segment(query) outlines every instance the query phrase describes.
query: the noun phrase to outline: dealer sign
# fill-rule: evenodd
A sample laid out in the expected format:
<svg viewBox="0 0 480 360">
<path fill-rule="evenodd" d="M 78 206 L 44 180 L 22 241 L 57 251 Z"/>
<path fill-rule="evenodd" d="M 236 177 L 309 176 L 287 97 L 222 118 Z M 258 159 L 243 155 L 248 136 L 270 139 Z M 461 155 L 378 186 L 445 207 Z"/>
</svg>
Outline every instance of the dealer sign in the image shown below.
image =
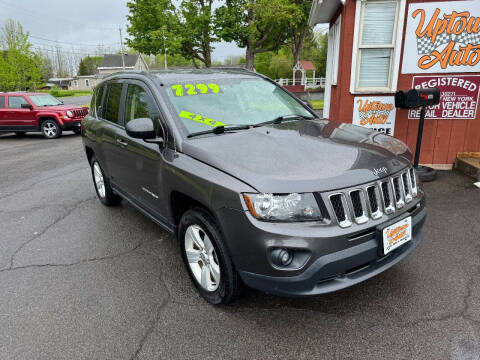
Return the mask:
<svg viewBox="0 0 480 360">
<path fill-rule="evenodd" d="M 446 120 L 461 119 L 475 119 L 477 110 L 479 94 L 480 79 L 480 75 L 449 75 L 447 76 L 414 76 L 412 86 L 414 88 L 439 88 L 440 92 L 440 104 L 433 106 L 427 108 L 425 119 L 433 119 L 437 120 L 442 119 Z M 414 109 L 409 111 L 409 119 L 414 119 L 419 118 L 420 113 L 420 109 Z"/>
<path fill-rule="evenodd" d="M 393 136 L 394 132 L 396 111 L 394 97 L 390 96 L 367 96 L 363 97 L 355 97 L 354 99 L 353 124 L 363 127 L 376 130 L 385 134 Z"/>
<path fill-rule="evenodd" d="M 466 1 L 423 2 L 410 4 L 408 10 L 407 26 L 405 35 L 402 73 L 445 73 L 468 72 L 480 72 L 480 0 Z"/>
</svg>

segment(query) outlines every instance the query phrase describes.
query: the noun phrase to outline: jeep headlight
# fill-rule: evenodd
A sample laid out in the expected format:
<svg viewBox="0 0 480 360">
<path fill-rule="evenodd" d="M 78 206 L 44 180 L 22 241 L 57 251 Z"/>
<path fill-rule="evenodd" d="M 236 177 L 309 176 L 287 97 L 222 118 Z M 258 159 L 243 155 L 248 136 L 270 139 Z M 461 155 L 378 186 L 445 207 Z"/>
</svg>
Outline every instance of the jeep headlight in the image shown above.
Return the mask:
<svg viewBox="0 0 480 360">
<path fill-rule="evenodd" d="M 73 114 L 69 109 L 66 113 L 67 116 L 71 118 L 73 117 Z"/>
<path fill-rule="evenodd" d="M 243 194 L 244 199 L 248 208 L 253 216 L 259 220 L 292 222 L 299 221 L 308 221 L 321 220 L 321 213 L 315 198 L 312 193 L 305 193 L 303 194 L 294 193 L 285 195 L 261 194 Z"/>
</svg>

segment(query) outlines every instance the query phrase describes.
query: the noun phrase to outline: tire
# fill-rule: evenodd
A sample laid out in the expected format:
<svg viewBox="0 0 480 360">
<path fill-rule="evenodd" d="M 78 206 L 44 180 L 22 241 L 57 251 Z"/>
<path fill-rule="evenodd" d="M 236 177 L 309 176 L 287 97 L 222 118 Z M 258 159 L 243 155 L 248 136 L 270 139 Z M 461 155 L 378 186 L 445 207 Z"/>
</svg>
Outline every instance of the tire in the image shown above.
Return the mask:
<svg viewBox="0 0 480 360">
<path fill-rule="evenodd" d="M 183 261 L 192 280 L 201 296 L 208 302 L 215 305 L 224 304 L 229 304 L 239 296 L 242 283 L 232 261 L 224 241 L 224 238 L 220 229 L 213 217 L 205 210 L 201 208 L 193 208 L 183 215 L 179 225 L 178 236 L 180 244 Z M 190 255 L 187 256 L 187 248 Z"/>
<path fill-rule="evenodd" d="M 44 137 L 48 139 L 54 139 L 59 138 L 62 134 L 62 130 L 54 119 L 47 119 L 42 123 L 41 127 L 41 131 Z"/>
<path fill-rule="evenodd" d="M 15 135 L 18 137 L 24 137 L 26 134 L 26 132 L 22 131 L 18 131 L 20 132 L 15 132 Z"/>
<path fill-rule="evenodd" d="M 72 130 L 75 134 L 80 135 L 81 133 L 81 129 L 76 129 Z"/>
<path fill-rule="evenodd" d="M 422 182 L 430 182 L 435 180 L 437 176 L 437 172 L 432 168 L 424 166 L 417 166 L 419 167 L 415 170 L 418 176 Z"/>
<path fill-rule="evenodd" d="M 105 175 L 103 170 L 100 165 L 97 159 L 93 156 L 91 160 L 91 167 L 92 177 L 96 193 L 99 199 L 103 205 L 108 206 L 115 206 L 121 203 L 121 197 L 114 193 L 111 187 L 108 179 Z"/>
</svg>

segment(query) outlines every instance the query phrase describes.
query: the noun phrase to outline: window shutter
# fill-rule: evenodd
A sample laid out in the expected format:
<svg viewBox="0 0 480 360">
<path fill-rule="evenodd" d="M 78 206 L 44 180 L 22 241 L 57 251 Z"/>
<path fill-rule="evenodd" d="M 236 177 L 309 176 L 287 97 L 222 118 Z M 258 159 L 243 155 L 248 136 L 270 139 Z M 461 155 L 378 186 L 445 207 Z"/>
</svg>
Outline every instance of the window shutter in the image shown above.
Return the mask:
<svg viewBox="0 0 480 360">
<path fill-rule="evenodd" d="M 389 87 L 390 65 L 392 49 L 362 49 L 360 53 L 360 66 L 359 87 L 363 88 L 366 87 Z"/>
<path fill-rule="evenodd" d="M 339 56 L 340 40 L 340 36 L 341 18 L 340 16 L 330 29 L 328 35 L 328 48 L 327 59 L 329 63 L 328 66 L 330 77 L 330 85 L 337 85 L 338 72 Z"/>
<path fill-rule="evenodd" d="M 395 2 L 383 3 L 367 2 L 365 5 L 363 17 L 363 27 L 361 45 L 391 45 L 393 42 L 393 36 L 395 21 L 397 4 Z"/>
</svg>

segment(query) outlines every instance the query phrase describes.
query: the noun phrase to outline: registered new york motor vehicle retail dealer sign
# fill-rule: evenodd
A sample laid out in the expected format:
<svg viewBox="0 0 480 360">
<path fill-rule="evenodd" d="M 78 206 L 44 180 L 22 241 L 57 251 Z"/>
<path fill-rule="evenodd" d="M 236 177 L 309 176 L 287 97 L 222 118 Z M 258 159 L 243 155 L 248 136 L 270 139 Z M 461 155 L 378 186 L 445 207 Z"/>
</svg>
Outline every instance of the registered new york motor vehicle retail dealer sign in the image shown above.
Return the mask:
<svg viewBox="0 0 480 360">
<path fill-rule="evenodd" d="M 440 120 L 441 119 L 445 120 L 456 119 L 468 120 L 475 119 L 478 105 L 480 81 L 480 75 L 447 75 L 443 76 L 414 76 L 412 84 L 412 88 L 439 88 L 441 93 L 440 98 L 440 104 L 427 108 L 426 119 Z M 415 119 L 419 118 L 420 113 L 419 109 L 409 110 L 409 119 Z"/>
</svg>

